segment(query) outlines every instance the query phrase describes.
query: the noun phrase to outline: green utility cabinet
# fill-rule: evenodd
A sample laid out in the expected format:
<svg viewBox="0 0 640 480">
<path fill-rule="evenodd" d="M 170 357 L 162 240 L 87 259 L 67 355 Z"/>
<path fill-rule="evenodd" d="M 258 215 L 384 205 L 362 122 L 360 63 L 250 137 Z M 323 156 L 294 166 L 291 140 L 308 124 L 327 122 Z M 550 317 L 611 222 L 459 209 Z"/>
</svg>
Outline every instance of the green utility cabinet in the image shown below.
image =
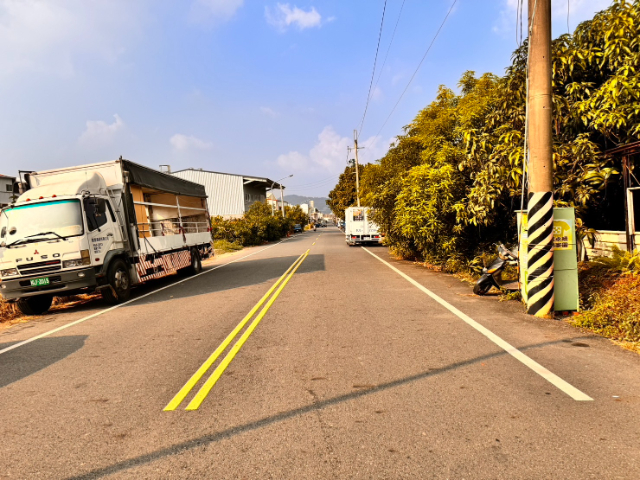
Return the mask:
<svg viewBox="0 0 640 480">
<path fill-rule="evenodd" d="M 579 311 L 579 296 L 577 262 L 577 240 L 575 228 L 575 213 L 574 208 L 554 208 L 554 297 L 554 311 Z"/>
<path fill-rule="evenodd" d="M 575 215 L 574 208 L 554 208 L 554 223 L 553 227 L 554 245 L 554 311 L 579 311 L 578 275 L 577 268 L 577 239 L 575 229 Z M 523 301 L 527 302 L 528 274 L 527 254 L 528 250 L 527 219 L 527 212 L 518 211 L 518 227 L 520 231 L 519 259 L 521 290 Z"/>
</svg>

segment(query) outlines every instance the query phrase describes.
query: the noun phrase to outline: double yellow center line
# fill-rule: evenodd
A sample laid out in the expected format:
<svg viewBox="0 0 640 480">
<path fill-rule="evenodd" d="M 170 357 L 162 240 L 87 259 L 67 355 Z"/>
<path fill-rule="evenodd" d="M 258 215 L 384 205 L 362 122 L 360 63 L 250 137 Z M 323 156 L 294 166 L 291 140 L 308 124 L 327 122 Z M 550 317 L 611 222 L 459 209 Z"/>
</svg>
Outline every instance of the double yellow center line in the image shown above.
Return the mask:
<svg viewBox="0 0 640 480">
<path fill-rule="evenodd" d="M 172 411 L 178 407 L 214 363 L 264 303 L 268 299 L 267 303 L 240 338 L 234 345 L 200 389 L 187 406 L 185 410 L 197 410 L 238 352 L 266 314 L 286 285 L 309 254 L 309 249 L 297 259 L 267 292 L 194 374 L 163 410 Z M 275 293 L 271 296 L 275 289 Z"/>
</svg>

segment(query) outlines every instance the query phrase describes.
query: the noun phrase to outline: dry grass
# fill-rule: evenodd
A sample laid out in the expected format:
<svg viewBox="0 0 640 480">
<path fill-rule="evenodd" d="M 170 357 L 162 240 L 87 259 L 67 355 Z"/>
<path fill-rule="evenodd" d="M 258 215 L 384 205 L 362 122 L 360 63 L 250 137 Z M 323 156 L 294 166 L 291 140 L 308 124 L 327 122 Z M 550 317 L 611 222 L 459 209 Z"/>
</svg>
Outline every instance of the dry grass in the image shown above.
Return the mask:
<svg viewBox="0 0 640 480">
<path fill-rule="evenodd" d="M 237 251 L 242 250 L 244 247 L 238 243 L 234 242 L 230 242 L 226 240 L 215 240 L 213 244 L 215 254 L 220 254 L 229 253 Z"/>
<path fill-rule="evenodd" d="M 0 300 L 0 323 L 8 322 L 17 318 L 22 315 L 15 304 L 7 302 L 3 300 Z"/>
<path fill-rule="evenodd" d="M 64 297 L 56 297 L 50 310 L 52 312 L 59 312 L 94 301 L 96 299 L 100 298 L 100 294 L 83 294 Z M 7 326 L 23 322 L 27 319 L 32 319 L 36 317 L 29 317 L 22 314 L 15 303 L 10 303 L 0 299 L 0 325 Z"/>
<path fill-rule="evenodd" d="M 640 275 L 618 273 L 594 264 L 590 265 L 582 265 L 580 271 L 580 289 L 582 313 L 572 321 L 573 325 L 584 328 L 621 343 L 624 347 L 637 351 L 640 347 Z"/>
</svg>

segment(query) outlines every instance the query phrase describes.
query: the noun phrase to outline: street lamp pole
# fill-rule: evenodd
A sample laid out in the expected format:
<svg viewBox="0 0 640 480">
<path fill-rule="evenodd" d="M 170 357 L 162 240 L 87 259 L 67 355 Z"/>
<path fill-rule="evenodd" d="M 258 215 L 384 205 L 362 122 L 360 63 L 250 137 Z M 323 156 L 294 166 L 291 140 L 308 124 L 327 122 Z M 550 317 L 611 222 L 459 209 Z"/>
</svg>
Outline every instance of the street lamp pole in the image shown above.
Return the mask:
<svg viewBox="0 0 640 480">
<path fill-rule="evenodd" d="M 280 186 L 281 197 L 282 209 L 282 213 L 283 219 L 285 215 L 284 208 L 283 189 L 282 184 L 280 184 L 281 181 L 287 178 L 293 177 L 293 173 L 279 180 L 275 181 L 273 181 L 270 188 L 270 192 L 272 193 L 274 184 L 278 182 Z M 272 204 L 272 216 L 273 214 L 273 206 Z M 277 198 L 276 200 L 276 205 L 277 203 Z"/>
</svg>

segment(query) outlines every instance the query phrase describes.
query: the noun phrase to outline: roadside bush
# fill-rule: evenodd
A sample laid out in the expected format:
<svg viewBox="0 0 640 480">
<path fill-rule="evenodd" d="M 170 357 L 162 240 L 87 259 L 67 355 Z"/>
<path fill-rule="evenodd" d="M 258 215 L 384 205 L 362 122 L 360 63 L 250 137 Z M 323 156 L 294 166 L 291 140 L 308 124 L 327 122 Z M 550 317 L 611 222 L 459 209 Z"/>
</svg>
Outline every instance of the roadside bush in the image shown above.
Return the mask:
<svg viewBox="0 0 640 480">
<path fill-rule="evenodd" d="M 212 235 L 215 240 L 223 240 L 243 246 L 259 245 L 271 241 L 277 240 L 284 236 L 293 229 L 294 221 L 290 218 L 272 214 L 271 208 L 267 203 L 256 202 L 249 209 L 243 218 L 226 220 L 221 217 L 213 217 L 211 222 L 212 226 Z"/>
<path fill-rule="evenodd" d="M 237 251 L 243 249 L 243 246 L 240 244 L 235 242 L 231 242 L 225 239 L 215 240 L 213 243 L 214 251 L 224 253 Z"/>
<path fill-rule="evenodd" d="M 636 250 L 632 252 L 625 251 L 614 245 L 612 247 L 612 257 L 598 257 L 593 260 L 592 265 L 592 269 L 597 270 L 602 270 L 608 273 L 617 273 L 625 275 L 640 273 L 640 253 Z"/>
<path fill-rule="evenodd" d="M 586 328 L 606 337 L 621 341 L 634 342 L 640 342 L 640 275 L 620 273 L 620 268 L 606 269 L 601 262 L 592 262 L 581 267 L 579 279 L 580 283 L 581 307 L 584 311 L 572 321 L 575 326 Z"/>
</svg>

